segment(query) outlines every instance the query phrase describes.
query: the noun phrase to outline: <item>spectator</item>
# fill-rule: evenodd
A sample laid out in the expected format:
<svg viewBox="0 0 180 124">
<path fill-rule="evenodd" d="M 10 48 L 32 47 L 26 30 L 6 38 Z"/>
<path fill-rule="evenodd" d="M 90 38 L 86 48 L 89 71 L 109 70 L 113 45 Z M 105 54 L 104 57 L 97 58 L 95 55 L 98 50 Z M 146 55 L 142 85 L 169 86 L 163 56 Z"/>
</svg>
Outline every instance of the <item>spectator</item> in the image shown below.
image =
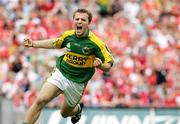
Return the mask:
<svg viewBox="0 0 180 124">
<path fill-rule="evenodd" d="M 85 6 L 89 9 L 93 9 L 94 17 L 92 20 L 92 30 L 105 41 L 110 48 L 115 58 L 115 64 L 108 76 L 96 70 L 97 74 L 93 77 L 86 90 L 85 95 L 82 100 L 88 106 L 96 106 L 113 107 L 117 106 L 126 107 L 173 107 L 180 106 L 179 84 L 180 80 L 179 54 L 180 48 L 180 17 L 178 0 L 165 0 L 161 1 L 157 0 L 145 0 L 141 1 L 137 0 L 130 0 L 126 1 L 122 0 L 82 0 L 84 1 L 76 0 L 67 1 L 53 0 L 44 1 L 40 0 L 35 1 L 27 0 L 14 0 L 10 2 L 6 0 L 0 1 L 0 84 L 4 97 L 10 99 L 18 106 L 29 107 L 36 96 L 39 89 L 43 81 L 49 76 L 56 58 L 51 56 L 64 53 L 61 51 L 54 51 L 53 55 L 47 50 L 34 50 L 30 49 L 25 51 L 20 45 L 25 37 L 29 37 L 35 39 L 54 38 L 59 36 L 63 31 L 72 27 L 72 13 L 76 8 Z M 56 98 L 49 106 L 53 107 L 58 106 L 63 98 Z M 48 61 L 42 61 L 44 57 Z M 104 92 L 108 89 L 109 92 Z"/>
</svg>

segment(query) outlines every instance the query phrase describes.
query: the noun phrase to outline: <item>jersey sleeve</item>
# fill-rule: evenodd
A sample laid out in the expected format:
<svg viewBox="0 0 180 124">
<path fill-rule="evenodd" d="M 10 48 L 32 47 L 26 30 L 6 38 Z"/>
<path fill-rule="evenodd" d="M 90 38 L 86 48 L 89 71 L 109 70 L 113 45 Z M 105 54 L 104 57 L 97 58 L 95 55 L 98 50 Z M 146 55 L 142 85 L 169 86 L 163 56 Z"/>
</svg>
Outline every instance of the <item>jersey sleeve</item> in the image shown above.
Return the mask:
<svg viewBox="0 0 180 124">
<path fill-rule="evenodd" d="M 61 48 L 62 44 L 64 40 L 64 39 L 61 35 L 60 37 L 52 41 L 52 46 L 55 48 Z"/>
<path fill-rule="evenodd" d="M 72 31 L 66 31 L 58 38 L 52 41 L 52 44 L 54 48 L 62 48 L 63 46 L 62 45 L 66 37 L 68 37 L 68 36 L 73 34 L 74 32 L 74 30 L 70 30 Z"/>
<path fill-rule="evenodd" d="M 103 41 L 93 33 L 91 32 L 90 31 L 90 36 L 89 37 L 91 41 L 95 44 L 96 48 L 95 53 L 96 57 L 100 58 L 103 63 L 111 63 L 112 66 L 114 62 L 114 61 L 113 57 L 110 52 L 109 50 Z"/>
<path fill-rule="evenodd" d="M 106 45 L 104 43 L 100 43 L 102 44 L 98 45 L 99 48 L 96 53 L 96 56 L 101 59 L 103 63 L 111 63 L 112 66 L 114 62 L 114 61 L 113 57 L 110 52 Z"/>
</svg>

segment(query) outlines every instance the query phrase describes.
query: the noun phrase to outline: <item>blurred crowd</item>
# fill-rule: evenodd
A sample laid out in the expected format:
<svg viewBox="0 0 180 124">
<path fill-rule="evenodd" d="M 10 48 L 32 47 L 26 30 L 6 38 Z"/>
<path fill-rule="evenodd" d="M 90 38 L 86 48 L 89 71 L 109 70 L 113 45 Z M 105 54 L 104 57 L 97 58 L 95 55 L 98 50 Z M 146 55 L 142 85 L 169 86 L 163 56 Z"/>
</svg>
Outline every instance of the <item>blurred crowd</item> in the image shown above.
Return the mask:
<svg viewBox="0 0 180 124">
<path fill-rule="evenodd" d="M 57 56 L 63 55 L 64 50 L 54 50 L 30 48 L 25 48 L 22 44 L 24 38 L 29 38 L 33 40 L 56 38 L 64 31 L 72 28 L 72 12 L 78 8 L 88 8 L 93 14 L 93 19 L 90 28 L 96 34 L 105 42 L 110 49 L 115 59 L 115 64 L 109 73 L 105 73 L 97 68 L 96 73 L 90 81 L 84 93 L 82 100 L 86 106 L 97 107 L 180 107 L 180 4 L 179 0 L 0 0 L 0 87 L 1 95 L 6 98 L 12 100 L 13 104 L 18 108 L 28 108 L 36 97 L 42 85 L 52 72 L 55 66 L 55 60 Z M 58 107 L 63 99 L 60 95 L 47 105 L 50 107 Z"/>
</svg>

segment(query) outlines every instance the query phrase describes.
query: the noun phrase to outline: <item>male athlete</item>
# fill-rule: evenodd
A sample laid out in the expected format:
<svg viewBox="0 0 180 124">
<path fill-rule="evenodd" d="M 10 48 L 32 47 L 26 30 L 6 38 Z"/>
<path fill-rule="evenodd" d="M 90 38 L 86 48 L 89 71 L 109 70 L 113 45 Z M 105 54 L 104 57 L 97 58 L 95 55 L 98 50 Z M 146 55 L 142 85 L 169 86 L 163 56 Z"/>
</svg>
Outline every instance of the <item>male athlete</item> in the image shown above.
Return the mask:
<svg viewBox="0 0 180 124">
<path fill-rule="evenodd" d="M 65 118 L 71 116 L 71 123 L 76 124 L 80 120 L 83 104 L 79 104 L 81 98 L 84 90 L 88 82 L 94 74 L 96 67 L 104 71 L 109 71 L 113 64 L 113 60 L 112 56 L 109 52 L 103 41 L 102 41 L 93 33 L 89 29 L 89 25 L 92 19 L 92 14 L 88 10 L 84 9 L 77 9 L 73 15 L 73 20 L 74 30 L 65 31 L 59 38 L 55 39 L 32 41 L 29 39 L 24 40 L 24 46 L 27 47 L 42 48 L 53 49 L 57 49 L 66 48 L 66 51 L 64 55 L 59 57 L 56 62 L 56 69 L 44 84 L 41 90 L 39 95 L 36 99 L 33 104 L 28 111 L 25 117 L 23 124 L 34 124 L 38 118 L 42 109 L 47 103 L 60 94 L 64 94 L 65 101 L 62 104 L 61 111 L 61 115 Z"/>
</svg>

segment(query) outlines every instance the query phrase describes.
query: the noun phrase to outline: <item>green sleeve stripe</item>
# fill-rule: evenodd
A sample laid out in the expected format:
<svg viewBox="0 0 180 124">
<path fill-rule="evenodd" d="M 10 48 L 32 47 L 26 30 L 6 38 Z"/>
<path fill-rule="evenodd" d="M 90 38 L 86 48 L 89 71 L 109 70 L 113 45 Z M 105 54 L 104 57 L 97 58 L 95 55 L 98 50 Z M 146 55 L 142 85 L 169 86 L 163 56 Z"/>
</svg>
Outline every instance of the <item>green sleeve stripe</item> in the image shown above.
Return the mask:
<svg viewBox="0 0 180 124">
<path fill-rule="evenodd" d="M 63 42 L 66 37 L 73 35 L 75 31 L 73 30 L 68 30 L 70 31 L 65 31 L 61 36 L 53 41 L 52 40 L 52 45 L 56 48 L 61 48 Z"/>
<path fill-rule="evenodd" d="M 90 32 L 89 36 L 90 40 L 96 44 L 99 48 L 100 49 L 103 56 L 105 60 L 104 62 L 106 63 L 109 62 L 113 62 L 113 57 L 112 56 L 107 49 L 106 46 L 102 40 L 101 40 L 91 32 Z"/>
</svg>

